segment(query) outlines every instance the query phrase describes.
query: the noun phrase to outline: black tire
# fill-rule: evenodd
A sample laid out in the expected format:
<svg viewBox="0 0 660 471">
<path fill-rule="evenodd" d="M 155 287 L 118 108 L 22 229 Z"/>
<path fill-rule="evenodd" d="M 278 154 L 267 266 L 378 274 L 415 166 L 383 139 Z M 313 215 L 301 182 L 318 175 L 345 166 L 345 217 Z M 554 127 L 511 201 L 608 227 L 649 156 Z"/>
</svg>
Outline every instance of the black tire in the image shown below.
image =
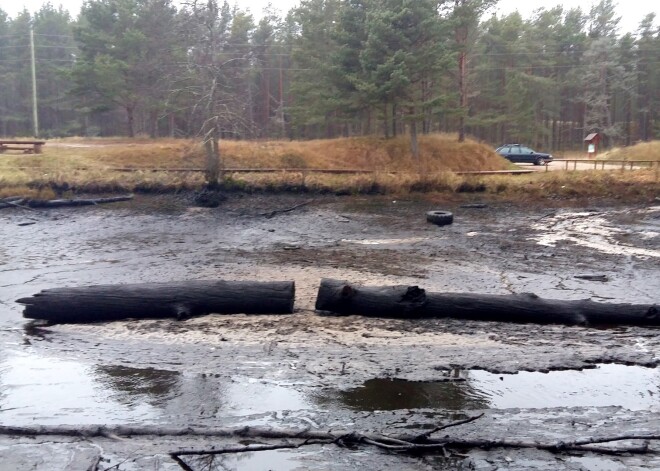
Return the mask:
<svg viewBox="0 0 660 471">
<path fill-rule="evenodd" d="M 453 214 L 448 211 L 430 211 L 426 213 L 426 218 L 428 222 L 441 226 L 448 225 L 453 223 Z"/>
<path fill-rule="evenodd" d="M 540 166 L 545 164 L 545 160 L 542 158 L 537 158 L 534 163 L 535 166 Z"/>
</svg>

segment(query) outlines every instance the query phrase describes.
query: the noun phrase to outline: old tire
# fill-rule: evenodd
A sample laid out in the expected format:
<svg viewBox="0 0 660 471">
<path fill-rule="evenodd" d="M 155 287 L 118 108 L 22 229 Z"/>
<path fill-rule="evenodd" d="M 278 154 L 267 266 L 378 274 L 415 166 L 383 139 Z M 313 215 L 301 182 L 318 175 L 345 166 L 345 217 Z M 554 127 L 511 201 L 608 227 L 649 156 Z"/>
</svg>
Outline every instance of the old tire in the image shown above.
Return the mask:
<svg viewBox="0 0 660 471">
<path fill-rule="evenodd" d="M 441 226 L 448 225 L 453 223 L 453 214 L 448 211 L 430 211 L 426 213 L 427 221 L 434 224 Z"/>
</svg>

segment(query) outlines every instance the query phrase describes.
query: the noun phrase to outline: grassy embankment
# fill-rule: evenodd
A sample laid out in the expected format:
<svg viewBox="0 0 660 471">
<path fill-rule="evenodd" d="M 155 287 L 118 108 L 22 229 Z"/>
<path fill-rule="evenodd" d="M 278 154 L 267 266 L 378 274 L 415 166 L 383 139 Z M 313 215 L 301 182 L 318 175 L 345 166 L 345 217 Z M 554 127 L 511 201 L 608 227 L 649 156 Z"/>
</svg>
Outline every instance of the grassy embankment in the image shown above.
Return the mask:
<svg viewBox="0 0 660 471">
<path fill-rule="evenodd" d="M 400 193 L 420 192 L 463 193 L 484 193 L 516 198 L 522 195 L 529 198 L 598 196 L 613 197 L 655 197 L 658 193 L 658 177 L 655 171 L 627 172 L 541 172 L 527 175 L 505 176 L 456 175 L 461 171 L 510 169 L 514 166 L 494 153 L 491 148 L 475 142 L 457 143 L 454 135 L 433 135 L 420 137 L 420 163 L 415 162 L 410 155 L 408 140 L 404 137 L 394 139 L 364 138 L 305 141 L 274 141 L 266 142 L 224 141 L 220 144 L 225 166 L 229 168 L 365 169 L 371 173 L 355 175 L 333 175 L 303 172 L 228 174 L 224 186 L 228 189 L 251 191 L 309 191 L 340 193 Z M 167 139 L 66 139 L 49 141 L 41 155 L 1 154 L 0 159 L 0 197 L 19 195 L 44 199 L 75 193 L 157 192 L 201 189 L 205 183 L 203 173 L 172 171 L 166 169 L 203 168 L 204 154 L 201 146 L 194 141 Z M 116 171 L 117 168 L 132 168 L 136 171 Z"/>
<path fill-rule="evenodd" d="M 598 157 L 610 160 L 633 160 L 660 161 L 660 141 L 653 141 L 649 142 L 643 142 L 630 147 L 614 148 Z"/>
</svg>

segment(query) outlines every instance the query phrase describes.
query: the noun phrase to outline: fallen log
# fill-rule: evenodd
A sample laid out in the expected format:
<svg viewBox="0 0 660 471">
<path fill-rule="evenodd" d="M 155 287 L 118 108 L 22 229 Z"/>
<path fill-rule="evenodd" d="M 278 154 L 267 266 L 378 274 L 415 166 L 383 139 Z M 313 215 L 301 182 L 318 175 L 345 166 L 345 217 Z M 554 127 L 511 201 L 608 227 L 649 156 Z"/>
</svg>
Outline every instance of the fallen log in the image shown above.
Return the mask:
<svg viewBox="0 0 660 471">
<path fill-rule="evenodd" d="M 110 197 L 104 198 L 82 199 L 67 199 L 45 200 L 30 200 L 27 205 L 34 208 L 50 208 L 68 206 L 83 206 L 103 204 L 133 200 L 133 195 L 126 195 L 124 196 Z"/>
<path fill-rule="evenodd" d="M 487 321 L 550 324 L 583 325 L 660 325 L 660 307 L 656 304 L 621 304 L 599 303 L 588 300 L 561 300 L 543 299 L 534 294 L 529 293 L 505 295 L 496 295 L 461 293 L 429 293 L 416 286 L 369 287 L 352 285 L 348 282 L 330 279 L 322 279 L 316 299 L 316 310 L 342 315 L 360 315 L 372 317 L 405 318 L 450 318 Z"/>
<path fill-rule="evenodd" d="M 13 201 L 6 200 L 2 202 L 0 202 L 0 208 L 7 208 L 9 207 L 22 209 L 30 211 L 36 211 L 36 210 L 27 206 L 24 206 L 23 204 L 25 200 L 23 199 L 19 199 L 15 200 L 11 200 Z"/>
<path fill-rule="evenodd" d="M 132 200 L 134 195 L 119 196 L 103 198 L 81 199 L 66 199 L 44 200 L 36 200 L 20 197 L 13 197 L 0 199 L 0 208 L 16 207 L 29 210 L 33 208 L 51 208 L 69 206 L 84 206 L 104 204 Z"/>
<path fill-rule="evenodd" d="M 132 318 L 164 318 L 175 317 L 179 319 L 212 313 L 223 314 L 288 314 L 293 312 L 295 285 L 294 281 L 261 282 L 243 281 L 213 281 L 199 280 L 182 282 L 87 286 L 81 287 L 46 289 L 30 297 L 21 298 L 16 301 L 26 306 L 23 313 L 24 318 L 47 320 L 56 323 L 81 323 L 116 320 Z"/>
</svg>

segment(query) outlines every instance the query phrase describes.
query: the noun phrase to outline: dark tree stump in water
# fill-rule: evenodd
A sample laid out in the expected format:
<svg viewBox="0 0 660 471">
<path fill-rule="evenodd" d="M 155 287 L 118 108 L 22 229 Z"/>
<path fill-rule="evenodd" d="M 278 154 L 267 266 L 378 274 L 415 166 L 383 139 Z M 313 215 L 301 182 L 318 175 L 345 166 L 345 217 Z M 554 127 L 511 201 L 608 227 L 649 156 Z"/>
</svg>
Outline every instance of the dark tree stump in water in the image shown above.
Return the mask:
<svg viewBox="0 0 660 471">
<path fill-rule="evenodd" d="M 344 281 L 323 279 L 320 285 L 316 302 L 316 309 L 342 315 L 360 315 L 372 317 L 407 318 L 439 318 L 446 317 L 471 320 L 525 323 L 583 325 L 660 325 L 660 308 L 654 304 L 621 304 L 599 303 L 588 300 L 578 300 L 572 301 L 543 299 L 533 294 L 492 295 L 461 293 L 429 293 L 416 286 L 402 286 L 372 287 L 356 286 Z"/>
<path fill-rule="evenodd" d="M 57 323 L 79 323 L 117 320 L 131 318 L 162 318 L 175 317 L 180 319 L 209 313 L 228 314 L 242 313 L 247 314 L 288 314 L 293 312 L 295 293 L 294 281 L 272 282 L 230 281 L 201 281 L 87 286 L 81 287 L 48 289 L 29 297 L 16 300 L 25 306 L 23 316 L 32 319 L 42 319 Z"/>
</svg>

